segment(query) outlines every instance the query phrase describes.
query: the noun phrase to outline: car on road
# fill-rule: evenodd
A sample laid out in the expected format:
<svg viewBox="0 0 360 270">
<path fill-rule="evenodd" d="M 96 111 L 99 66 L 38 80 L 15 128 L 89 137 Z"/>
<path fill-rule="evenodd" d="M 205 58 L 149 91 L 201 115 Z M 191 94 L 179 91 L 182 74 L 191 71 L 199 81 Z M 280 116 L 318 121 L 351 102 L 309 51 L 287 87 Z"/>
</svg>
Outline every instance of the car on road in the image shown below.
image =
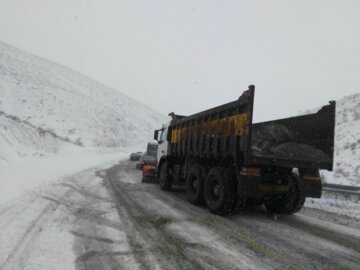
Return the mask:
<svg viewBox="0 0 360 270">
<path fill-rule="evenodd" d="M 145 165 L 156 166 L 157 166 L 157 159 L 156 157 L 151 155 L 145 154 L 145 155 L 140 158 L 140 159 L 136 164 L 136 168 L 140 170 L 142 170 Z"/>
<path fill-rule="evenodd" d="M 137 152 L 135 153 L 131 153 L 130 158 L 131 161 L 136 161 L 140 160 L 141 156 L 142 158 L 143 153 L 141 152 Z"/>
</svg>

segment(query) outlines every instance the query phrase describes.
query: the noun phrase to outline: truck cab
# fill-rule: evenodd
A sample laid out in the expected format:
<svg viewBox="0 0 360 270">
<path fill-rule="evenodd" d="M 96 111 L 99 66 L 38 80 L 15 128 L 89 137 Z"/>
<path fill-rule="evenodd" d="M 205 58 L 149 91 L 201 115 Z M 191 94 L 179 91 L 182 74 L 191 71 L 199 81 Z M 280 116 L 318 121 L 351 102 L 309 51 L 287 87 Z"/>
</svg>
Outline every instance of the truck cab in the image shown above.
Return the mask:
<svg viewBox="0 0 360 270">
<path fill-rule="evenodd" d="M 168 132 L 170 124 L 170 122 L 165 124 L 164 124 L 161 129 L 157 130 L 155 130 L 154 137 L 155 140 L 158 141 L 158 145 L 157 160 L 158 164 L 160 163 L 161 159 L 167 156 L 168 155 L 169 143 L 168 136 L 169 132 Z"/>
</svg>

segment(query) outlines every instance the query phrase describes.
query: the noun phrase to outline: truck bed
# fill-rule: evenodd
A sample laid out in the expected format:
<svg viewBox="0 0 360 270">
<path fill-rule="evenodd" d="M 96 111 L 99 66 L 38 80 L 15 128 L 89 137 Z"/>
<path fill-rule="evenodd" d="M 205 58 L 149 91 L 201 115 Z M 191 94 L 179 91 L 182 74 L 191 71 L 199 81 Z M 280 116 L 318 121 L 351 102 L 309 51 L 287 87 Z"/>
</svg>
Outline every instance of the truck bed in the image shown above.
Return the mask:
<svg viewBox="0 0 360 270">
<path fill-rule="evenodd" d="M 316 113 L 307 115 L 260 123 L 253 124 L 252 128 L 250 146 L 246 161 L 247 164 L 258 165 L 287 166 L 285 167 L 302 167 L 306 168 L 311 167 L 322 169 L 332 170 L 333 162 L 335 119 L 335 102 L 325 106 Z"/>
<path fill-rule="evenodd" d="M 171 143 L 169 152 L 171 156 L 182 159 L 188 158 L 217 159 L 227 160 L 232 157 L 240 165 L 253 166 L 273 166 L 293 168 L 314 168 L 332 170 L 333 162 L 335 119 L 335 102 L 323 107 L 317 113 L 277 120 L 252 124 L 254 95 L 255 89 L 249 86 L 249 90 L 244 92 L 239 99 L 229 103 L 189 116 L 174 117 L 169 127 L 168 139 Z"/>
</svg>

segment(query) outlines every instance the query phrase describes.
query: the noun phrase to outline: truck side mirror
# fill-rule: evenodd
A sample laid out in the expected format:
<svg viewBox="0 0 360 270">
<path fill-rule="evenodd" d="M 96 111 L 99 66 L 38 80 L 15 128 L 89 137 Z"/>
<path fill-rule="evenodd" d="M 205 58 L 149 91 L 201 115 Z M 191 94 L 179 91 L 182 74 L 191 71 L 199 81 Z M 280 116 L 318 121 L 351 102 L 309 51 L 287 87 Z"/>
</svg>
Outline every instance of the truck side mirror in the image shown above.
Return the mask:
<svg viewBox="0 0 360 270">
<path fill-rule="evenodd" d="M 155 130 L 154 135 L 154 140 L 159 141 L 159 138 L 158 140 L 159 136 L 159 130 Z"/>
</svg>

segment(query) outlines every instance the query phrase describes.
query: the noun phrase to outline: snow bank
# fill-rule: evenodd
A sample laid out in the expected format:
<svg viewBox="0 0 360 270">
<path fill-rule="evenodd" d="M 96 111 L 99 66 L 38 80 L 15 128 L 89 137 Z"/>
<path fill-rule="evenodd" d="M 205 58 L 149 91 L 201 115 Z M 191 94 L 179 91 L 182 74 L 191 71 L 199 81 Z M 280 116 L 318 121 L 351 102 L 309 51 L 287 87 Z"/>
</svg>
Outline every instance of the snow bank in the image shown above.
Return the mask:
<svg viewBox="0 0 360 270">
<path fill-rule="evenodd" d="M 336 122 L 335 147 L 334 172 L 332 173 L 325 171 L 323 173 L 324 182 L 325 181 L 329 183 L 360 186 L 360 93 L 345 97 L 338 101 L 337 102 Z"/>
<path fill-rule="evenodd" d="M 113 152 L 105 151 L 102 152 L 98 149 L 82 149 L 75 151 L 71 149 L 60 154 L 51 156 L 44 158 L 30 157 L 20 158 L 11 162 L 6 162 L 0 163 L 0 205 L 26 192 L 57 180 L 63 177 L 102 163 L 124 159 L 128 155 L 123 152 L 111 151 Z"/>
<path fill-rule="evenodd" d="M 341 99 L 336 101 L 336 119 L 335 138 L 334 161 L 334 172 L 322 171 L 322 179 L 327 183 L 346 185 L 351 185 L 360 186 L 360 93 L 346 96 Z M 299 114 L 308 114 L 316 112 L 321 108 L 317 108 L 309 110 Z"/>
</svg>

